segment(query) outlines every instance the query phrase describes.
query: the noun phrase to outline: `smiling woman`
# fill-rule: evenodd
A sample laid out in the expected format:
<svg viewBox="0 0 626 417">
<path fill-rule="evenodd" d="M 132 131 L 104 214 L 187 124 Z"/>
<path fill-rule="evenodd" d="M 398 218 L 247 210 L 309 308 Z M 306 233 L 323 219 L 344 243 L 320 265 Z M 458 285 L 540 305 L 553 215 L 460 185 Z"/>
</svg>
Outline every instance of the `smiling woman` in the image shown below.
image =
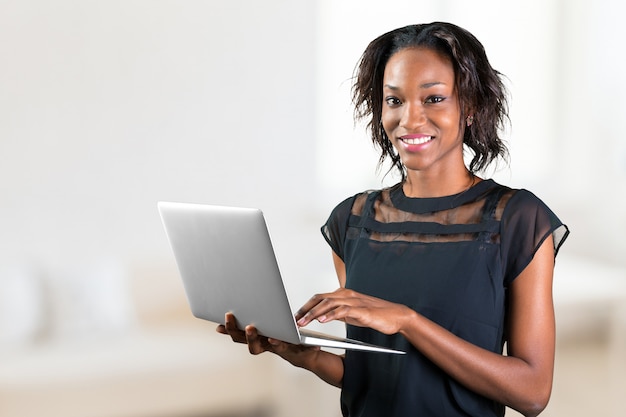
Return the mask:
<svg viewBox="0 0 626 417">
<path fill-rule="evenodd" d="M 477 172 L 507 152 L 498 132 L 507 116 L 506 95 L 499 73 L 491 67 L 480 42 L 467 31 L 453 24 L 439 22 L 403 27 L 380 36 L 368 45 L 357 69 L 353 91 L 357 118 L 367 119 L 372 139 L 380 149 L 380 163 L 389 158 L 402 175 L 400 183 L 383 189 L 357 193 L 337 205 L 321 230 L 331 249 L 340 288 L 333 292 L 315 295 L 296 312 L 298 326 L 337 320 L 345 322 L 348 337 L 407 352 L 400 356 L 346 351 L 345 356 L 258 336 L 255 326 L 238 329 L 231 314 L 217 330 L 246 345 L 252 354 L 271 351 L 296 366 L 308 369 L 330 384 L 341 387 L 341 408 L 344 416 L 503 416 L 506 405 L 530 417 L 539 414 L 546 407 L 552 386 L 555 345 L 555 331 L 552 283 L 555 256 L 570 231 L 538 197 L 524 189 L 513 189 L 479 177 Z M 467 167 L 463 156 L 465 146 L 474 154 Z"/>
</svg>

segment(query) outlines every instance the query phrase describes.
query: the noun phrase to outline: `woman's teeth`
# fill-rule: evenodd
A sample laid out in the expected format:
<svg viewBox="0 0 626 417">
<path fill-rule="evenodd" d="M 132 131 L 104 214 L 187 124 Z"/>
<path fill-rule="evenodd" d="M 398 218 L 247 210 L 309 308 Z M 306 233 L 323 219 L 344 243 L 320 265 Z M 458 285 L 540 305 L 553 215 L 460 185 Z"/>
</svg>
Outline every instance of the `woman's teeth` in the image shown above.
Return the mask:
<svg viewBox="0 0 626 417">
<path fill-rule="evenodd" d="M 404 142 L 411 145 L 417 145 L 425 143 L 431 140 L 433 138 L 430 136 L 424 136 L 426 137 L 412 138 L 401 138 L 403 142 Z"/>
</svg>

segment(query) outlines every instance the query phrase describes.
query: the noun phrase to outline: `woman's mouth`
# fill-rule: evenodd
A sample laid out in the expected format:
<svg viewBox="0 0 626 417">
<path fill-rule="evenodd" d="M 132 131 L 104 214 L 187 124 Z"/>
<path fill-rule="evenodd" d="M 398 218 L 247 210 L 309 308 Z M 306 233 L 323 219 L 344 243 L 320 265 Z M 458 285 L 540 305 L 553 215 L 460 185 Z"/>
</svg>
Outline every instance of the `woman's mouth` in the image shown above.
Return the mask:
<svg viewBox="0 0 626 417">
<path fill-rule="evenodd" d="M 424 135 L 405 135 L 400 137 L 400 140 L 408 145 L 420 145 L 428 142 L 432 140 L 433 138 L 432 136 Z"/>
</svg>

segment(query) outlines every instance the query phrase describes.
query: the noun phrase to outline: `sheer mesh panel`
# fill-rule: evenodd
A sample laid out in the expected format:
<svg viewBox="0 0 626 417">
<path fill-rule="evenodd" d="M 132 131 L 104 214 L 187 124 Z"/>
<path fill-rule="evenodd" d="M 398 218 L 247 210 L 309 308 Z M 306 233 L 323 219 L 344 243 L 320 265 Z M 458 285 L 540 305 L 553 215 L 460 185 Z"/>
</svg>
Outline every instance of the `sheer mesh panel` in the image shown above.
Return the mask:
<svg viewBox="0 0 626 417">
<path fill-rule="evenodd" d="M 511 190 L 501 195 L 488 194 L 478 199 L 450 209 L 426 213 L 415 213 L 403 210 L 395 207 L 390 197 L 390 190 L 386 189 L 381 192 L 378 198 L 374 203 L 374 213 L 373 220 L 367 220 L 357 228 L 352 223 L 348 231 L 348 237 L 354 237 L 359 233 L 366 233 L 370 240 L 381 242 L 416 242 L 423 243 L 475 241 L 481 241 L 498 244 L 500 239 L 498 223 L 501 219 L 506 204 L 515 191 Z M 357 197 L 352 208 L 352 214 L 361 218 L 366 215 L 364 209 L 369 194 L 363 194 Z M 363 231 L 359 227 L 364 226 Z"/>
</svg>

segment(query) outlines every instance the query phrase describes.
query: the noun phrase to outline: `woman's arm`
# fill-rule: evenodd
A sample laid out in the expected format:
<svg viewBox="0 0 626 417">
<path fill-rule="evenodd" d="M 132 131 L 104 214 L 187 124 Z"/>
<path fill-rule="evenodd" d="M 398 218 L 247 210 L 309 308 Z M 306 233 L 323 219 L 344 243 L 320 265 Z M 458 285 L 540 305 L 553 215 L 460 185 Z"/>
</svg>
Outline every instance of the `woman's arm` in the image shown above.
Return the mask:
<svg viewBox="0 0 626 417">
<path fill-rule="evenodd" d="M 554 263 L 554 255 L 552 238 L 548 238 L 542 245 L 529 265 L 513 282 L 510 288 L 510 295 L 508 356 L 504 356 L 487 351 L 460 339 L 417 313 L 407 321 L 400 331 L 421 351 L 445 371 L 462 384 L 475 391 L 519 411 L 526 416 L 536 416 L 544 409 L 548 402 L 552 386 L 555 344 L 555 322 L 552 295 L 552 282 Z"/>
<path fill-rule="evenodd" d="M 555 343 L 555 330 L 552 294 L 552 280 L 554 264 L 553 244 L 551 236 L 542 244 L 532 261 L 514 281 L 510 288 L 510 295 L 508 356 L 497 354 L 471 344 L 407 307 L 357 293 L 351 290 L 339 289 L 335 293 L 315 295 L 297 314 L 298 324 L 305 325 L 315 319 L 324 322 L 332 320 L 342 320 L 353 325 L 370 327 L 387 334 L 401 333 L 420 351 L 443 370 L 469 389 L 517 410 L 527 416 L 537 416 L 545 407 L 549 399 L 552 385 Z M 340 270 L 342 262 L 336 257 L 335 262 Z"/>
</svg>

